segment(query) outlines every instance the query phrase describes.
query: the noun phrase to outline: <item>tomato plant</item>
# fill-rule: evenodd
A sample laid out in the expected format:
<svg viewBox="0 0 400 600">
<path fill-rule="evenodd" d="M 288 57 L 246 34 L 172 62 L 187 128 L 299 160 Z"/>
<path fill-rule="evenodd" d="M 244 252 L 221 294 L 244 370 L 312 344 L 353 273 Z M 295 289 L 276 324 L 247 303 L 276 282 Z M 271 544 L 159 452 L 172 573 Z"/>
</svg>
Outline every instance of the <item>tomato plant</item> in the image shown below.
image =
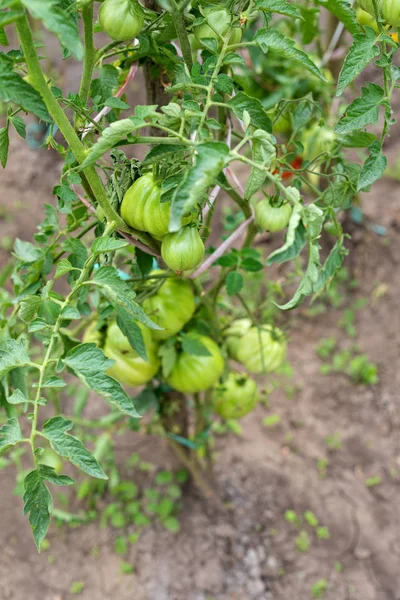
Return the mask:
<svg viewBox="0 0 400 600">
<path fill-rule="evenodd" d="M 0 454 L 25 451 L 24 504 L 39 551 L 46 535 L 53 507 L 50 486 L 75 485 L 75 479 L 60 472 L 69 462 L 107 488 L 111 440 L 117 431 L 134 437 L 138 430 L 161 434 L 204 492 L 216 495 L 211 475 L 214 415 L 236 420 L 255 408 L 264 380 L 285 364 L 290 319 L 279 316 L 322 293 L 339 272 L 349 249 L 341 215 L 385 173 L 385 144 L 393 122 L 392 97 L 398 86 L 394 57 L 398 51 L 399 8 L 396 1 L 359 2 L 372 21 L 345 2 L 238 0 L 182 2 L 166 0 L 141 4 L 136 0 L 4 1 L 0 3 L 0 163 L 4 169 L 13 147 L 12 129 L 24 139 L 28 124 L 38 120 L 45 145 L 63 161 L 63 169 L 54 171 L 54 194 L 43 202 L 43 218 L 32 239 L 15 240 L 13 254 L 0 279 Z M 58 61 L 82 62 L 79 90 L 66 89 L 60 69 L 44 71 L 55 54 L 54 36 L 59 41 Z M 102 416 L 93 423 L 101 432 L 95 445 L 85 407 L 96 395 L 105 401 Z M 366 83 L 363 71 L 372 61 L 379 76 Z M 318 18 L 330 20 L 327 36 L 317 26 Z M 264 231 L 282 231 L 282 241 L 270 240 Z M 67 394 L 74 398 L 74 408 L 63 413 Z M 337 54 L 345 57 L 337 70 Z M 358 92 L 358 76 L 365 81 Z"/>
</svg>

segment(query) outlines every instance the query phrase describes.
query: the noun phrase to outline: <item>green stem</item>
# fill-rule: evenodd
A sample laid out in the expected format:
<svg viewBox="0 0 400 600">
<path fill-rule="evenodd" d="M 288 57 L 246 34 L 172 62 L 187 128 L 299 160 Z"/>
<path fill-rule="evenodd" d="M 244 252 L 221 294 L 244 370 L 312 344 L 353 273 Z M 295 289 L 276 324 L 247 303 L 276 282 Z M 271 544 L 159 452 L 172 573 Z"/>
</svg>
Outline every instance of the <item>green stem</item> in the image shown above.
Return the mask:
<svg viewBox="0 0 400 600">
<path fill-rule="evenodd" d="M 68 307 L 76 293 L 89 277 L 94 264 L 97 259 L 97 255 L 91 255 L 88 259 L 80 275 L 71 291 L 60 306 L 60 313 L 53 328 L 45 356 L 39 370 L 39 377 L 36 395 L 35 397 L 33 415 L 31 429 L 30 442 L 36 463 L 34 440 L 37 434 L 37 427 L 40 402 L 46 370 L 52 361 L 51 357 L 53 349 L 58 337 L 58 333 L 65 318 L 62 316 L 64 308 Z M 105 233 L 109 233 L 116 227 L 110 224 Z"/>
<path fill-rule="evenodd" d="M 39 61 L 34 44 L 28 20 L 26 14 L 16 21 L 16 26 L 24 56 L 33 87 L 39 92 L 47 108 L 68 144 L 78 163 L 81 164 L 84 160 L 86 156 L 86 152 L 73 127 L 48 86 Z M 94 167 L 90 167 L 83 170 L 84 175 L 96 199 L 102 208 L 106 218 L 109 223 L 115 222 L 118 229 L 129 232 L 129 228 L 126 224 L 116 212 L 111 205 L 106 191 L 103 184 Z"/>
<path fill-rule="evenodd" d="M 193 65 L 192 57 L 192 53 L 182 9 L 179 6 L 175 0 L 171 0 L 172 9 L 172 17 L 180 44 L 183 58 L 188 68 L 190 73 Z"/>
<path fill-rule="evenodd" d="M 93 4 L 91 3 L 82 9 L 82 17 L 84 25 L 84 46 L 85 50 L 84 55 L 84 61 L 83 70 L 79 92 L 79 96 L 83 106 L 86 106 L 88 101 L 91 82 L 96 59 L 96 49 L 94 45 L 93 30 Z"/>
</svg>

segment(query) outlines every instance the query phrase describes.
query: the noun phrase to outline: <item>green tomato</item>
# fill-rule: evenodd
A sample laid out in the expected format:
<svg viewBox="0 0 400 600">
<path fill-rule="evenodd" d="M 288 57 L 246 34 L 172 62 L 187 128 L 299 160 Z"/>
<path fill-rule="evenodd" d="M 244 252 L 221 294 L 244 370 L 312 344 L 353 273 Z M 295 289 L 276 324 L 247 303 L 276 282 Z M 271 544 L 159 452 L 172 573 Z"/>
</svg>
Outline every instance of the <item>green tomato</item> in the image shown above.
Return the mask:
<svg viewBox="0 0 400 600">
<path fill-rule="evenodd" d="M 61 473 L 63 469 L 63 462 L 59 454 L 49 448 L 46 448 L 39 458 L 39 464 L 45 465 L 53 468 L 57 474 Z"/>
<path fill-rule="evenodd" d="M 269 118 L 273 121 L 273 132 L 281 134 L 288 133 L 292 128 L 290 117 L 287 110 L 282 111 L 277 119 L 275 120 L 275 116 L 276 110 L 268 111 Z"/>
<path fill-rule="evenodd" d="M 265 326 L 259 329 L 253 326 L 242 338 L 237 353 L 237 359 L 246 367 L 247 371 L 253 373 L 272 372 L 279 368 L 283 363 L 286 357 L 286 342 L 282 332 L 277 328 L 273 328 L 270 326 Z"/>
<path fill-rule="evenodd" d="M 251 319 L 245 318 L 241 319 L 238 319 L 233 322 L 229 328 L 225 330 L 224 335 L 226 339 L 226 344 L 229 356 L 233 359 L 237 361 L 237 353 L 240 345 L 240 341 L 243 336 L 248 332 L 252 325 Z"/>
<path fill-rule="evenodd" d="M 170 202 L 160 202 L 162 190 L 156 183 L 151 173 L 147 173 L 135 181 L 125 194 L 121 206 L 121 215 L 125 222 L 133 228 L 141 231 L 145 231 L 157 238 L 161 238 L 168 233 L 169 220 L 170 214 Z"/>
<path fill-rule="evenodd" d="M 264 199 L 257 203 L 255 210 L 255 221 L 257 226 L 261 229 L 272 232 L 278 232 L 287 227 L 292 213 L 292 207 L 288 202 L 284 202 L 279 206 L 275 206 L 271 204 L 269 199 Z"/>
<path fill-rule="evenodd" d="M 121 215 L 125 222 L 133 228 L 138 230 L 147 232 L 157 239 L 162 239 L 168 232 L 171 202 L 161 202 L 162 189 L 155 181 L 152 173 L 147 173 L 136 180 L 132 186 L 127 191 L 124 196 L 121 206 Z M 190 223 L 193 218 L 193 214 L 182 219 L 183 224 Z"/>
<path fill-rule="evenodd" d="M 259 400 L 259 394 L 256 382 L 245 374 L 230 372 L 226 380 L 222 383 L 215 386 L 212 397 L 214 405 L 214 409 L 216 413 L 225 419 L 238 419 L 243 417 L 251 411 L 256 405 Z"/>
<path fill-rule="evenodd" d="M 336 237 L 339 235 L 339 231 L 337 226 L 335 222 L 330 220 L 329 220 L 324 223 L 324 228 L 327 233 L 331 235 Z"/>
<path fill-rule="evenodd" d="M 197 48 L 203 47 L 202 40 L 206 38 L 216 39 L 221 47 L 222 42 L 218 34 L 223 37 L 227 34 L 231 27 L 231 23 L 232 21 L 230 12 L 224 8 L 209 7 L 203 9 L 203 14 L 206 20 L 206 22 L 194 28 L 194 35 L 198 43 Z M 242 38 L 242 31 L 240 27 L 233 27 L 229 40 L 229 44 L 239 44 Z"/>
<path fill-rule="evenodd" d="M 363 26 L 368 26 L 374 29 L 377 34 L 379 31 L 378 25 L 376 20 L 372 15 L 365 11 L 361 8 L 358 8 L 356 12 L 356 17 L 359 24 Z"/>
<path fill-rule="evenodd" d="M 178 333 L 191 318 L 195 310 L 195 297 L 189 281 L 183 279 L 173 278 L 168 278 L 158 290 L 155 294 L 145 299 L 142 305 L 144 310 L 156 324 L 163 328 L 161 331 L 153 330 L 151 335 L 156 339 L 166 339 Z"/>
<path fill-rule="evenodd" d="M 329 152 L 332 150 L 336 137 L 334 131 L 328 127 L 319 125 L 317 122 L 311 127 L 304 132 L 301 140 L 304 147 L 304 158 L 309 161 L 313 161 L 318 156 L 324 152 Z"/>
<path fill-rule="evenodd" d="M 187 271 L 196 268 L 203 259 L 205 251 L 204 244 L 196 227 L 189 226 L 180 229 L 178 232 L 165 235 L 162 241 L 161 248 L 162 257 L 169 268 L 177 272 Z"/>
<path fill-rule="evenodd" d="M 109 37 L 116 41 L 127 41 L 137 36 L 143 28 L 144 22 L 144 15 L 143 10 L 137 0 L 104 0 L 101 6 L 99 14 L 99 20 L 102 27 Z"/>
<path fill-rule="evenodd" d="M 400 27 L 400 0 L 377 0 L 378 7 L 381 15 L 384 20 L 389 25 L 395 27 Z M 373 17 L 376 18 L 373 2 L 372 0 L 359 0 L 359 5 Z"/>
<path fill-rule="evenodd" d="M 104 354 L 109 358 L 115 361 L 115 364 L 108 368 L 107 374 L 112 377 L 127 385 L 134 386 L 141 385 L 152 379 L 159 369 L 160 364 L 160 360 L 158 356 L 158 344 L 152 337 L 150 330 L 140 323 L 137 323 L 141 330 L 143 335 L 148 361 L 143 360 L 131 346 L 128 339 L 127 339 L 115 322 L 108 327 L 104 347 Z M 84 336 L 83 341 L 88 342 L 100 343 L 100 332 L 95 329 L 96 325 L 95 322 L 87 331 Z"/>
<path fill-rule="evenodd" d="M 217 344 L 211 338 L 195 333 L 190 333 L 189 335 L 199 341 L 206 347 L 210 354 L 207 356 L 197 356 L 189 354 L 183 351 L 179 353 L 171 373 L 167 379 L 168 384 L 175 389 L 183 393 L 188 394 L 196 393 L 212 387 L 222 374 L 224 369 L 224 360 Z"/>
</svg>

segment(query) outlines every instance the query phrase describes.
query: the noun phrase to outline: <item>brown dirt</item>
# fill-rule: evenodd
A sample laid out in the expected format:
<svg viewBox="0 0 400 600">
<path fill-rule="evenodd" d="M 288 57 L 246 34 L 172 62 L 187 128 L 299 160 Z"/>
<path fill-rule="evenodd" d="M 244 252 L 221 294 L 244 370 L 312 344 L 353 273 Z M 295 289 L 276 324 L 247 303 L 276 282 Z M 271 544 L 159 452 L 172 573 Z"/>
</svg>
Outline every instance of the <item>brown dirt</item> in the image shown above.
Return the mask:
<svg viewBox="0 0 400 600">
<path fill-rule="evenodd" d="M 296 396 L 290 401 L 280 389 L 272 394 L 269 408 L 261 407 L 243 421 L 243 437 L 227 436 L 218 440 L 217 478 L 222 498 L 230 501 L 230 507 L 221 512 L 192 492 L 184 499 L 180 533 L 175 536 L 156 526 L 147 529 L 129 557 L 136 570 L 134 575 L 121 575 L 113 546 L 114 532 L 110 529 L 100 530 L 96 524 L 76 529 L 50 529 L 51 553 L 57 560 L 49 565 L 48 553 L 36 554 L 27 519 L 22 516 L 22 500 L 13 496 L 15 470 L 2 471 L 0 541 L 3 550 L 0 565 L 0 600 L 71 600 L 70 587 L 73 581 L 85 582 L 81 600 L 212 600 L 309 600 L 314 582 L 325 578 L 329 583 L 324 600 L 400 600 L 400 413 L 398 395 L 400 376 L 398 365 L 400 342 L 399 296 L 400 288 L 400 213 L 399 184 L 386 178 L 364 200 L 364 209 L 371 219 L 390 228 L 388 236 L 382 237 L 357 229 L 351 261 L 354 276 L 362 283 L 355 296 L 369 298 L 367 307 L 357 312 L 358 344 L 379 366 L 380 383 L 373 387 L 357 386 L 343 375 L 320 375 L 320 361 L 314 350 L 320 340 L 329 336 L 343 336 L 337 324 L 343 311 L 333 310 L 311 319 L 303 309 L 291 317 L 291 342 L 288 355 L 295 369 Z M 0 235 L 29 239 L 60 172 L 60 165 L 52 152 L 29 150 L 21 139 L 13 139 L 9 166 L 1 175 L 1 202 L 5 212 L 0 220 Z M 287 508 L 301 514 L 311 509 L 332 534 L 329 540 L 317 541 L 308 528 L 312 541 L 309 552 L 299 553 L 294 545 L 298 531 L 283 519 Z M 174 464 L 161 441 L 156 439 L 144 445 L 142 454 L 166 468 Z M 271 430 L 262 425 L 263 416 L 277 413 L 281 416 L 281 423 Z M 325 439 L 336 432 L 340 435 L 342 449 L 329 451 Z M 327 476 L 322 479 L 315 464 L 322 457 L 328 458 Z M 367 488 L 365 478 L 380 475 L 382 484 Z M 93 557 L 91 551 L 95 546 L 100 548 L 100 557 Z M 129 442 L 137 443 L 137 434 L 132 433 Z M 335 562 L 342 564 L 342 571 L 335 570 Z"/>
</svg>

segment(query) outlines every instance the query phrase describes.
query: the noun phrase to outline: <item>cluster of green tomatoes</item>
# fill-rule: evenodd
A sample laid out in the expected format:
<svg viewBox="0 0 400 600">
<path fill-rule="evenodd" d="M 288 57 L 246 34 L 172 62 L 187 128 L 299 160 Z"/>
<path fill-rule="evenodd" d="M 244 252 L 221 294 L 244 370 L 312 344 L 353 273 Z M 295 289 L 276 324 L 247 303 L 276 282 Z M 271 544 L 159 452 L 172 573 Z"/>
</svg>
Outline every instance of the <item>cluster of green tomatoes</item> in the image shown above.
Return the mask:
<svg viewBox="0 0 400 600">
<path fill-rule="evenodd" d="M 140 33 L 144 26 L 145 21 L 144 12 L 137 0 L 104 0 L 101 7 L 99 15 L 99 19 L 101 27 L 108 35 L 113 40 L 122 42 L 130 40 L 134 38 Z M 193 52 L 203 47 L 202 40 L 206 38 L 220 40 L 220 36 L 225 36 L 228 32 L 231 25 L 231 14 L 225 7 L 210 6 L 202 9 L 202 13 L 205 20 L 201 24 L 193 26 L 193 33 L 189 34 Z M 242 36 L 242 29 L 239 27 L 233 27 L 229 41 L 230 45 L 240 43 Z"/>
<path fill-rule="evenodd" d="M 286 341 L 281 331 L 268 325 L 256 328 L 249 319 L 240 319 L 232 323 L 223 333 L 224 337 L 223 351 L 212 338 L 194 329 L 186 330 L 186 336 L 199 343 L 206 351 L 199 355 L 189 354 L 183 347 L 179 348 L 174 365 L 165 382 L 174 389 L 185 394 L 192 394 L 211 389 L 215 412 L 224 418 L 240 418 L 253 409 L 259 399 L 257 384 L 248 374 L 268 373 L 277 370 L 286 358 Z M 106 372 L 124 384 L 134 387 L 145 384 L 158 375 L 161 365 L 161 346 L 184 329 L 196 311 L 196 301 L 191 281 L 173 276 L 167 277 L 154 294 L 143 300 L 142 308 L 162 330 L 151 330 L 139 323 L 142 333 L 147 356 L 146 362 L 133 348 L 114 320 L 104 328 L 94 322 L 85 333 L 83 342 L 93 342 L 101 346 L 106 356 L 115 362 Z M 241 364 L 244 372 L 227 371 L 227 356 Z"/>
</svg>

